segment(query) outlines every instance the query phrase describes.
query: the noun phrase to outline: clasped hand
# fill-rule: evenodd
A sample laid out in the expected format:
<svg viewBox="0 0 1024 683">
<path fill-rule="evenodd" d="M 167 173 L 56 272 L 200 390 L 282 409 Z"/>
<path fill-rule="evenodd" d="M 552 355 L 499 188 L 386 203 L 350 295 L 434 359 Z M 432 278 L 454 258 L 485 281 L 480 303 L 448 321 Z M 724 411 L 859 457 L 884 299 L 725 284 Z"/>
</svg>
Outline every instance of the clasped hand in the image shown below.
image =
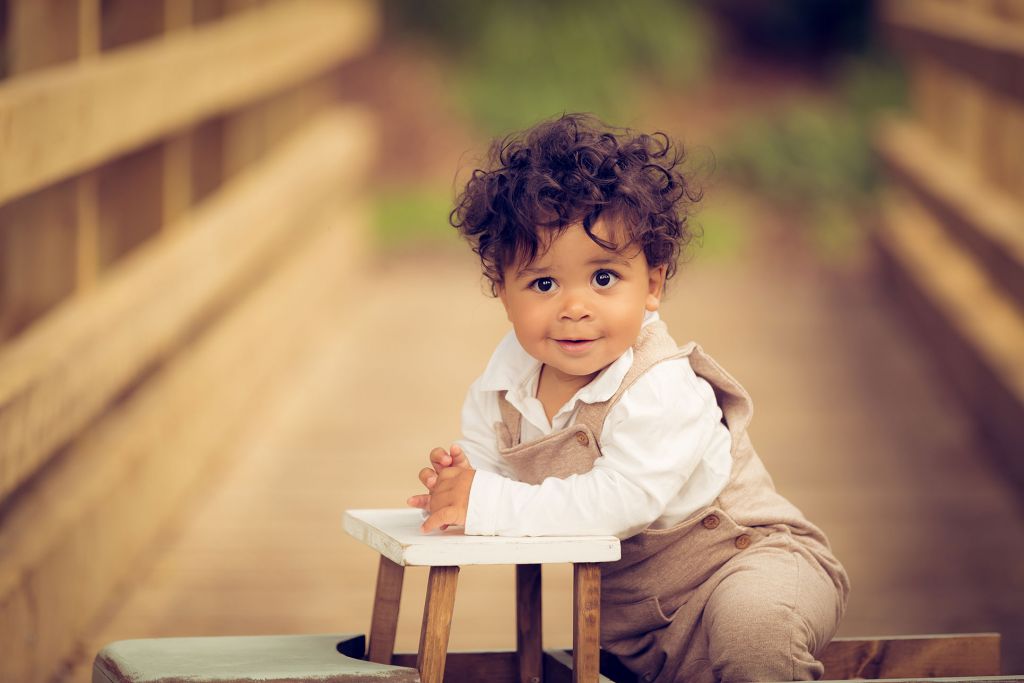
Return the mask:
<svg viewBox="0 0 1024 683">
<path fill-rule="evenodd" d="M 408 505 L 426 510 L 430 513 L 421 526 L 421 530 L 425 533 L 438 529 L 444 530 L 450 525 L 464 525 L 466 520 L 470 492 L 475 472 L 459 446 L 453 445 L 449 452 L 439 447 L 432 450 L 429 456 L 431 467 L 423 468 L 419 474 L 419 480 L 427 488 L 428 493 L 411 496 L 407 501 Z"/>
</svg>

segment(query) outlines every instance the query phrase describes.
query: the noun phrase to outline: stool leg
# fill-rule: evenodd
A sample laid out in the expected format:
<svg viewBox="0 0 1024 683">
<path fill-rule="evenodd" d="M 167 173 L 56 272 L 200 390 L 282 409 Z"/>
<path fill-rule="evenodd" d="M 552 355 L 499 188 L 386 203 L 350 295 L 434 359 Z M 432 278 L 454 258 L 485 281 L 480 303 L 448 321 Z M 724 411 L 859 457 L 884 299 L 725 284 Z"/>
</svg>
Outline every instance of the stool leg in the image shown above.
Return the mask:
<svg viewBox="0 0 1024 683">
<path fill-rule="evenodd" d="M 517 651 L 519 667 L 519 683 L 540 683 L 542 676 L 542 613 L 541 590 L 541 564 L 528 564 L 516 566 L 517 641 Z"/>
<path fill-rule="evenodd" d="M 573 668 L 573 683 L 596 682 L 599 678 L 600 594 L 600 569 L 597 563 L 574 563 Z"/>
<path fill-rule="evenodd" d="M 446 567 L 436 566 L 430 568 L 417 661 L 417 667 L 422 683 L 443 683 L 445 664 L 459 570 L 458 566 Z"/>
<path fill-rule="evenodd" d="M 367 657 L 369 661 L 385 664 L 391 664 L 396 636 L 399 608 L 405 568 L 382 555 L 380 559 L 374 603 L 372 615 Z"/>
</svg>

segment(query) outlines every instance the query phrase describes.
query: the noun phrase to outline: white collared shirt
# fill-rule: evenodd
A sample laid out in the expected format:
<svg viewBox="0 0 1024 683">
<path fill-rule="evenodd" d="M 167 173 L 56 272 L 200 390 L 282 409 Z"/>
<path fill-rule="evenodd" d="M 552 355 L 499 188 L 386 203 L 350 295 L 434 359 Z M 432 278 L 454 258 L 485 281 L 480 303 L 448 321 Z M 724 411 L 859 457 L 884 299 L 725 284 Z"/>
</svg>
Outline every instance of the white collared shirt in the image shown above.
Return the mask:
<svg viewBox="0 0 1024 683">
<path fill-rule="evenodd" d="M 463 438 L 458 441 L 476 472 L 471 490 L 465 532 L 471 535 L 530 536 L 600 534 L 627 538 L 647 528 L 667 528 L 713 502 L 725 486 L 731 470 L 731 438 L 710 385 L 694 373 L 686 357 L 659 363 L 638 378 L 610 410 L 600 434 L 601 454 L 590 471 L 561 479 L 550 477 L 537 486 L 515 481 L 498 450 L 495 424 L 501 421 L 498 393 L 506 390 L 506 400 L 522 414 L 521 441 L 526 443 L 574 424 L 581 403 L 602 403 L 614 395 L 634 361 L 631 347 L 563 405 L 549 422 L 536 393 L 542 363 L 528 354 L 511 331 L 499 344 L 482 375 L 471 385 L 462 412 Z M 658 320 L 658 313 L 647 313 L 643 326 Z"/>
</svg>

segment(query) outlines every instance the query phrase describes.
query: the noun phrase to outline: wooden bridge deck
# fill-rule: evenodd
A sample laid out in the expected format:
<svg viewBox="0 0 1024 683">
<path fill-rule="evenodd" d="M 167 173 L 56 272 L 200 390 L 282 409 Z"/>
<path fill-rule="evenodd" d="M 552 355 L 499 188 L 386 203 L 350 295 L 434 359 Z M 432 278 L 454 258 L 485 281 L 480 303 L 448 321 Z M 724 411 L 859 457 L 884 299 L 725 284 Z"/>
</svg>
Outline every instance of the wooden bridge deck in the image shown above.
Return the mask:
<svg viewBox="0 0 1024 683">
<path fill-rule="evenodd" d="M 998 631 L 1004 634 L 1004 672 L 1024 672 L 1024 514 L 1016 493 L 992 469 L 907 331 L 893 321 L 881 291 L 863 286 L 859 277 L 837 278 L 791 260 L 703 261 L 699 258 L 676 280 L 663 313 L 679 342 L 695 337 L 752 392 L 756 409 L 751 433 L 779 488 L 825 529 L 853 578 L 853 593 L 841 635 Z M 464 254 L 443 252 L 397 258 L 371 269 L 358 291 L 339 293 L 338 315 L 313 330 L 320 351 L 300 360 L 273 402 L 257 406 L 259 427 L 160 540 L 160 545 L 105 615 L 64 680 L 87 681 L 90 656 L 106 641 L 132 637 L 227 634 L 361 632 L 368 627 L 377 557 L 341 532 L 341 513 L 346 508 L 399 506 L 416 487 L 415 474 L 431 445 L 447 443 L 456 433 L 462 395 L 507 327 L 499 305 L 481 294 L 476 264 Z M 473 568 L 462 573 L 451 640 L 453 648 L 514 647 L 513 573 L 502 568 Z M 545 645 L 570 644 L 570 574 L 564 566 L 545 569 Z M 398 650 L 414 650 L 421 614 L 410 607 L 400 617 Z M 420 604 L 426 573 L 408 571 L 403 605 Z"/>
</svg>

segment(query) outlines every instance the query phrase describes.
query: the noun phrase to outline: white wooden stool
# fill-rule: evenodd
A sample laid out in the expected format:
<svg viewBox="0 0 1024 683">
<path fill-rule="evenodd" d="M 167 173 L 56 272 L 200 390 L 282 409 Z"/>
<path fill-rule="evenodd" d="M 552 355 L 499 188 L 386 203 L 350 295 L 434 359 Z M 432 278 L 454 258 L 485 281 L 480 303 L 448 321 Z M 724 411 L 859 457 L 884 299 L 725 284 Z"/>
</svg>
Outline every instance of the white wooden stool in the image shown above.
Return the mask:
<svg viewBox="0 0 1024 683">
<path fill-rule="evenodd" d="M 419 509 L 348 510 L 344 517 L 344 530 L 381 554 L 367 657 L 369 661 L 387 664 L 392 662 L 402 584 L 405 566 L 430 566 L 416 666 L 423 683 L 441 683 L 444 677 L 449 635 L 459 568 L 464 565 L 516 564 L 517 636 L 517 656 L 520 682 L 541 681 L 543 674 L 541 619 L 540 565 L 550 563 L 573 563 L 574 569 L 573 681 L 599 681 L 600 575 L 598 563 L 620 559 L 620 541 L 612 536 L 514 537 L 465 536 L 459 528 L 425 535 L 419 530 L 423 519 Z"/>
</svg>

